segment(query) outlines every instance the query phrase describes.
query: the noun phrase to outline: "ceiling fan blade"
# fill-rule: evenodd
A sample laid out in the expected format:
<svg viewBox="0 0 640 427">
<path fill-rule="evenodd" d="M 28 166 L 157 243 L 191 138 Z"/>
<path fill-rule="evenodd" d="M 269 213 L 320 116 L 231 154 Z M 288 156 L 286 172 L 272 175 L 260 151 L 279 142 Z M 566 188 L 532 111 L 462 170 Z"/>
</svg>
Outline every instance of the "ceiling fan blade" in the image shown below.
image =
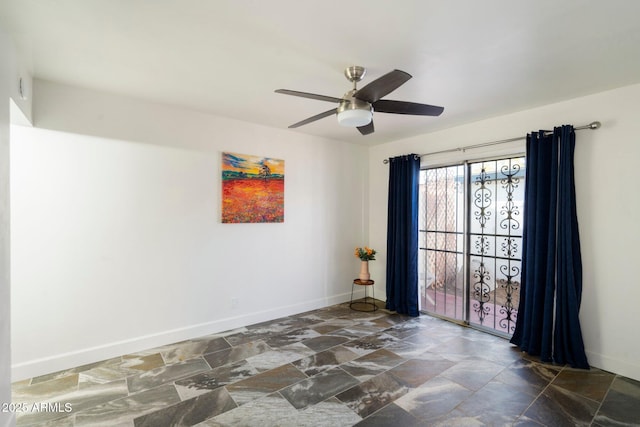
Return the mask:
<svg viewBox="0 0 640 427">
<path fill-rule="evenodd" d="M 411 78 L 411 75 L 401 70 L 394 70 L 371 82 L 356 92 L 353 96 L 358 99 L 373 103 L 395 90 Z"/>
<path fill-rule="evenodd" d="M 324 112 L 308 118 L 287 127 L 291 128 L 296 128 L 310 123 L 331 115 L 336 114 L 337 108 L 332 109 Z"/>
<path fill-rule="evenodd" d="M 323 101 L 341 103 L 342 99 L 333 97 L 315 94 L 304 92 L 297 91 L 284 89 L 278 89 L 274 91 L 277 93 L 307 98 Z"/>
<path fill-rule="evenodd" d="M 357 128 L 362 135 L 366 135 L 370 134 L 374 132 L 374 128 L 373 119 L 369 124 L 362 126 L 361 126 Z"/>
<path fill-rule="evenodd" d="M 386 100 L 380 100 L 372 104 L 375 112 L 415 115 L 434 116 L 439 116 L 444 111 L 444 107 L 402 101 Z"/>
</svg>

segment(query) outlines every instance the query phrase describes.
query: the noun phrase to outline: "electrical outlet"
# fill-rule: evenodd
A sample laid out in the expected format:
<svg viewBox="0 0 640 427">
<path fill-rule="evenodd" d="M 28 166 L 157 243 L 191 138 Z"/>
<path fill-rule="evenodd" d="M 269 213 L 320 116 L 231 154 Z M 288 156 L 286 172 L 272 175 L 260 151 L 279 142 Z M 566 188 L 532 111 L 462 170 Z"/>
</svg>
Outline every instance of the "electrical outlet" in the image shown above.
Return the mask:
<svg viewBox="0 0 640 427">
<path fill-rule="evenodd" d="M 233 297 L 232 299 L 231 297 L 231 308 L 234 309 L 239 307 L 239 299 L 237 297 Z"/>
</svg>

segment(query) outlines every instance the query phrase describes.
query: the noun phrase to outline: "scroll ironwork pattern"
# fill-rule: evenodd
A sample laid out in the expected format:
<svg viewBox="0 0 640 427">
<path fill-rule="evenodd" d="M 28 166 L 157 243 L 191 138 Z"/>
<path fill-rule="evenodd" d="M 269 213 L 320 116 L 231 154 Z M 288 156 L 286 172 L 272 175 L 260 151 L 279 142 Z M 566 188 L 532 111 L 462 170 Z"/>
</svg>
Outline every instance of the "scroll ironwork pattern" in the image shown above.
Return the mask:
<svg viewBox="0 0 640 427">
<path fill-rule="evenodd" d="M 508 334 L 514 333 L 517 312 L 520 270 L 520 245 L 522 233 L 521 225 L 522 193 L 521 183 L 523 176 L 524 157 L 495 161 L 477 163 L 471 166 L 482 167 L 475 174 L 473 181 L 474 188 L 472 200 L 474 208 L 472 229 L 473 255 L 477 263 L 471 274 L 471 297 L 473 301 L 471 306 L 480 325 L 494 328 Z"/>
</svg>

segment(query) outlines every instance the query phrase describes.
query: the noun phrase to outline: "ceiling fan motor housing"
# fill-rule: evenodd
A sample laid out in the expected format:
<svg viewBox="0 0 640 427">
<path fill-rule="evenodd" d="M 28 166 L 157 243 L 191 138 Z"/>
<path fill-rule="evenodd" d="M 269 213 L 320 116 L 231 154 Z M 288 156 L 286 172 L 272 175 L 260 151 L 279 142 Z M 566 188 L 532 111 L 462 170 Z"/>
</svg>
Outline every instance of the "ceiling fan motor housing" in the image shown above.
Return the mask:
<svg viewBox="0 0 640 427">
<path fill-rule="evenodd" d="M 372 119 L 373 109 L 372 105 L 368 102 L 353 97 L 355 90 L 349 91 L 351 92 L 346 93 L 337 109 L 337 116 L 339 124 L 346 127 L 357 127 L 364 126 L 370 123 Z"/>
</svg>

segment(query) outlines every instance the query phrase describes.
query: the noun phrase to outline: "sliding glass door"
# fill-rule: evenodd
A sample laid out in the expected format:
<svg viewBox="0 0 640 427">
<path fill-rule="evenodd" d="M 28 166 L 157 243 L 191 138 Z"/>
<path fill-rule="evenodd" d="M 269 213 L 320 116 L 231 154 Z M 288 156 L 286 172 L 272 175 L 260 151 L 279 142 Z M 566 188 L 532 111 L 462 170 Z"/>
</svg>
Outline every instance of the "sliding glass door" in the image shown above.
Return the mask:
<svg viewBox="0 0 640 427">
<path fill-rule="evenodd" d="M 421 309 L 426 312 L 506 336 L 513 334 L 517 313 L 520 277 L 525 167 L 524 157 L 502 159 L 423 169 L 420 178 L 419 258 L 421 297 Z"/>
<path fill-rule="evenodd" d="M 420 179 L 419 240 L 419 281 L 421 293 L 421 309 L 429 313 L 433 313 L 460 321 L 466 321 L 466 312 L 464 269 L 465 178 L 465 167 L 461 165 L 421 170 Z"/>
</svg>

